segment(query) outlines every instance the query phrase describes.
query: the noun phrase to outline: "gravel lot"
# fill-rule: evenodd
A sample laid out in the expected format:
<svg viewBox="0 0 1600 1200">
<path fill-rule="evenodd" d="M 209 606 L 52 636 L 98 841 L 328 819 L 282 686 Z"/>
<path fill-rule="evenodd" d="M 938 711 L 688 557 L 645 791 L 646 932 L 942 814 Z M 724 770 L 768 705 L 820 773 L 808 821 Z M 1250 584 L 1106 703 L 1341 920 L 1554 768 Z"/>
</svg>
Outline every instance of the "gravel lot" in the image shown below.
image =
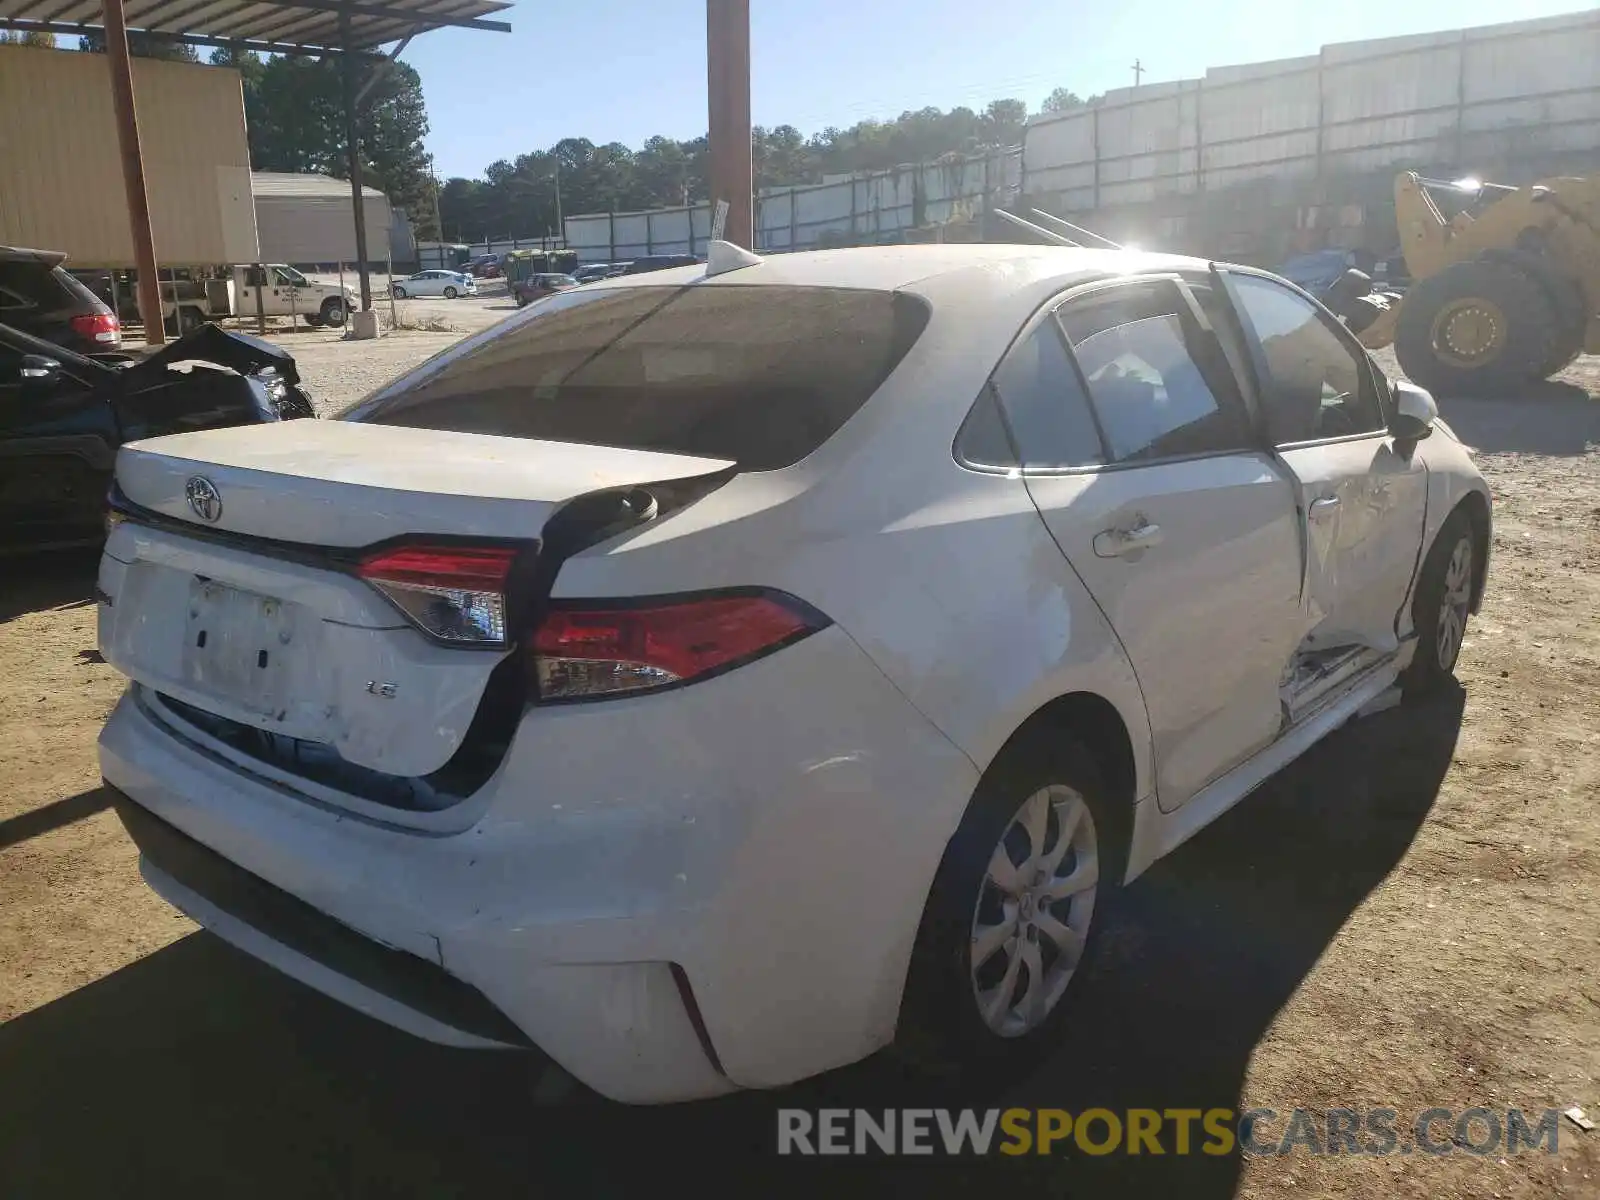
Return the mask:
<svg viewBox="0 0 1600 1200">
<path fill-rule="evenodd" d="M 455 299 L 427 298 L 392 301 L 387 296 L 388 276 L 373 276 L 374 304 L 385 334 L 374 341 L 350 341 L 339 331 L 288 326 L 286 321 L 275 322 L 267 337 L 291 350 L 320 413 L 337 410 L 465 336 L 494 324 L 517 310 L 503 280 L 482 281 L 480 295 Z M 336 284 L 337 277 L 312 277 Z"/>
<path fill-rule="evenodd" d="M 7 567 L 0 601 L 0 1022 L 0 1193 L 18 1198 L 150 1194 L 244 1197 L 600 1195 L 682 1181 L 721 1193 L 966 1196 L 1018 1186 L 1046 1196 L 1600 1197 L 1600 1137 L 1563 1123 L 1558 1156 L 1107 1158 L 809 1163 L 769 1158 L 776 1106 L 852 1102 L 1134 1107 L 1391 1107 L 1409 1115 L 1431 1106 L 1600 1107 L 1600 671 L 1600 359 L 1587 359 L 1537 394 L 1498 403 L 1446 402 L 1444 415 L 1479 454 L 1496 494 L 1496 535 L 1488 598 L 1462 653 L 1462 689 L 1424 709 L 1392 709 L 1347 727 L 1155 869 L 1125 898 L 1098 973 L 1058 1054 L 1011 1095 L 927 1099 L 874 1062 L 789 1092 L 666 1110 L 623 1110 L 581 1097 L 557 1109 L 534 1106 L 522 1063 L 428 1046 L 359 1017 L 247 960 L 166 907 L 138 881 L 135 855 L 98 784 L 93 740 L 121 685 L 95 651 L 92 555 Z M 403 330 L 375 342 L 348 343 L 327 332 L 284 333 L 322 407 L 345 403 L 461 336 Z M 426 304 L 466 330 L 505 316 L 488 297 Z"/>
</svg>

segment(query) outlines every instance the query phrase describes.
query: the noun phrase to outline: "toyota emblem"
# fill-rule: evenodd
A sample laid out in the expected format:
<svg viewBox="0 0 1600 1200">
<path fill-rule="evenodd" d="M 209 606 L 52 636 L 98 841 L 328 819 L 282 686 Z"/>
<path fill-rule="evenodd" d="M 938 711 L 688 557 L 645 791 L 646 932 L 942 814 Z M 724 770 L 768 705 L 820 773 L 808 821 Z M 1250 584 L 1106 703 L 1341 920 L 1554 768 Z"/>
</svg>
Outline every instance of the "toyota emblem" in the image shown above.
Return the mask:
<svg viewBox="0 0 1600 1200">
<path fill-rule="evenodd" d="M 197 517 L 208 523 L 214 523 L 219 520 L 222 513 L 222 500 L 219 492 L 214 484 L 203 476 L 193 476 L 186 483 L 186 494 L 189 505 Z"/>
</svg>

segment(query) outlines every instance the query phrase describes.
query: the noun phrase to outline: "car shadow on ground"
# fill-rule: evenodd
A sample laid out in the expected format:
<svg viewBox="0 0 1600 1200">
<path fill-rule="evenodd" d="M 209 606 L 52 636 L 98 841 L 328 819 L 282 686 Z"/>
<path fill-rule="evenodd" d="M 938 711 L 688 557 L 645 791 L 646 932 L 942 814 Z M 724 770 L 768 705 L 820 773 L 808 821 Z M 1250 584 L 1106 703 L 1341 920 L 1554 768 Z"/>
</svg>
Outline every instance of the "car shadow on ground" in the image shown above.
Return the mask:
<svg viewBox="0 0 1600 1200">
<path fill-rule="evenodd" d="M 1542 381 L 1514 399 L 1491 399 L 1447 396 L 1439 399 L 1440 415 L 1467 446 L 1484 453 L 1515 452 L 1560 456 L 1582 456 L 1600 441 L 1600 400 L 1573 384 L 1557 381 Z"/>
<path fill-rule="evenodd" d="M 0 590 L 0 624 L 27 613 L 71 605 L 93 603 L 101 549 L 95 547 L 21 555 L 0 559 L 0 577 L 5 581 Z"/>
<path fill-rule="evenodd" d="M 1146 875 L 1113 912 L 1103 953 L 1058 1051 L 1027 1081 L 998 1096 L 973 1089 L 941 1093 L 902 1077 L 882 1057 L 787 1090 L 662 1109 L 623 1108 L 585 1094 L 554 1107 L 535 1106 L 526 1059 L 432 1047 L 360 1017 L 250 961 L 207 934 L 195 934 L 0 1028 L 0 1153 L 12 1195 L 66 1197 L 149 1192 L 181 1196 L 401 1196 L 622 1195 L 625 1189 L 686 1183 L 706 1194 L 811 1194 L 967 1196 L 995 1187 L 1042 1186 L 1048 1195 L 1230 1197 L 1238 1184 L 1240 1156 L 1088 1157 L 1074 1149 L 1050 1158 L 779 1158 L 774 1151 L 778 1107 L 980 1106 L 1239 1109 L 1247 1061 L 1264 1031 L 1353 911 L 1401 859 L 1431 807 L 1452 757 L 1464 706 L 1458 687 L 1424 706 L 1393 709 L 1351 724 Z"/>
</svg>

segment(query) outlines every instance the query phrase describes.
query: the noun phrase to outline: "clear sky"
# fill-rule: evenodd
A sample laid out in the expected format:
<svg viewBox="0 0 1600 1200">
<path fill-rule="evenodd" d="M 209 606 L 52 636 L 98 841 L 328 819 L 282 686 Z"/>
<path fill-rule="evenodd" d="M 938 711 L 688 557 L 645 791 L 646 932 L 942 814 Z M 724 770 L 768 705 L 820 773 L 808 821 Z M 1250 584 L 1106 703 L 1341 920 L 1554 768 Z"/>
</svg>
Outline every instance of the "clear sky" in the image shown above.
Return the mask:
<svg viewBox="0 0 1600 1200">
<path fill-rule="evenodd" d="M 1321 44 L 1440 30 L 1591 9 L 1577 0 L 1119 0 L 1022 4 L 975 0 L 751 0 L 753 116 L 757 125 L 795 124 L 804 134 L 928 106 L 980 108 L 991 99 L 1016 96 L 1034 110 L 1053 88 L 1064 85 L 1083 96 L 1132 83 L 1135 59 L 1145 65 L 1145 83 L 1198 76 L 1213 66 L 1316 53 Z M 487 164 L 576 136 L 637 147 L 652 134 L 688 139 L 706 132 L 705 3 L 701 0 L 519 0 L 507 13 L 511 35 L 452 29 L 422 35 L 403 57 L 421 73 L 432 130 L 427 142 L 441 177 L 480 175 Z"/>
</svg>

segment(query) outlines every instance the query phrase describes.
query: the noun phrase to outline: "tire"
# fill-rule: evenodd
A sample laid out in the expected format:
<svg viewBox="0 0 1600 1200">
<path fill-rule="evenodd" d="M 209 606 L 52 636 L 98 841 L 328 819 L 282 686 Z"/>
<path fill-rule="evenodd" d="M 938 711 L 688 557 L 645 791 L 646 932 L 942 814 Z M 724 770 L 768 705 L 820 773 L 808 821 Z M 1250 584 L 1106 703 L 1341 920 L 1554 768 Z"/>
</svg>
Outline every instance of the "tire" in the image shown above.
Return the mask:
<svg viewBox="0 0 1600 1200">
<path fill-rule="evenodd" d="M 318 319 L 321 324 L 335 328 L 343 326 L 346 320 L 346 304 L 338 298 L 330 298 L 323 303 L 319 312 Z"/>
<path fill-rule="evenodd" d="M 1412 617 L 1417 636 L 1416 654 L 1401 680 L 1404 694 L 1409 700 L 1436 692 L 1453 677 L 1470 612 L 1476 573 L 1484 551 L 1472 525 L 1464 512 L 1458 508 L 1445 522 L 1426 556 L 1412 604 Z"/>
<path fill-rule="evenodd" d="M 456 288 L 452 286 L 446 286 L 443 291 L 443 296 L 448 300 L 453 300 L 457 298 L 458 292 Z"/>
<path fill-rule="evenodd" d="M 1075 740 L 1038 738 L 1007 748 L 985 773 L 936 873 L 916 940 L 896 1036 L 895 1054 L 913 1066 L 933 1073 L 994 1076 L 997 1083 L 1020 1073 L 1048 1052 L 1064 1026 L 1094 953 L 1110 893 L 1126 863 L 1126 821 L 1119 819 L 1094 757 Z M 1009 900 L 996 884 L 995 864 L 1038 862 L 1041 850 L 1046 858 L 1033 883 L 1004 881 L 1023 890 Z M 1058 890 L 1087 882 L 1041 909 L 1036 901 L 1045 872 Z M 1076 950 L 1062 950 L 1062 926 L 1078 935 Z M 1043 825 L 1041 840 L 1034 838 L 1026 821 L 1031 812 Z M 1038 1008 L 1027 1007 L 1041 978 L 1045 986 Z M 1069 846 L 1062 846 L 1063 820 L 1071 825 Z M 980 940 L 990 947 L 977 962 L 972 961 Z M 1005 939 L 1008 915 L 1017 932 Z"/>
<path fill-rule="evenodd" d="M 1562 271 L 1553 260 L 1545 236 L 1541 230 L 1528 228 L 1519 233 L 1515 248 L 1491 250 L 1485 253 L 1484 258 L 1509 262 L 1524 271 L 1544 288 L 1553 306 L 1556 331 L 1549 357 L 1543 365 L 1542 377 L 1546 378 L 1565 368 L 1582 352 L 1587 328 L 1586 295 L 1577 280 Z"/>
<path fill-rule="evenodd" d="M 1511 262 L 1481 259 L 1453 264 L 1410 288 L 1396 324 L 1395 350 L 1402 369 L 1412 380 L 1436 393 L 1470 395 L 1512 390 L 1545 377 L 1545 368 L 1554 355 L 1559 326 L 1554 302 L 1543 286 L 1527 272 Z"/>
<path fill-rule="evenodd" d="M 186 334 L 202 327 L 207 323 L 207 318 L 201 310 L 192 306 L 183 306 L 178 309 L 177 317 L 179 334 Z"/>
<path fill-rule="evenodd" d="M 403 286 L 395 285 L 392 290 L 394 298 L 399 299 L 407 299 L 407 293 Z"/>
</svg>

